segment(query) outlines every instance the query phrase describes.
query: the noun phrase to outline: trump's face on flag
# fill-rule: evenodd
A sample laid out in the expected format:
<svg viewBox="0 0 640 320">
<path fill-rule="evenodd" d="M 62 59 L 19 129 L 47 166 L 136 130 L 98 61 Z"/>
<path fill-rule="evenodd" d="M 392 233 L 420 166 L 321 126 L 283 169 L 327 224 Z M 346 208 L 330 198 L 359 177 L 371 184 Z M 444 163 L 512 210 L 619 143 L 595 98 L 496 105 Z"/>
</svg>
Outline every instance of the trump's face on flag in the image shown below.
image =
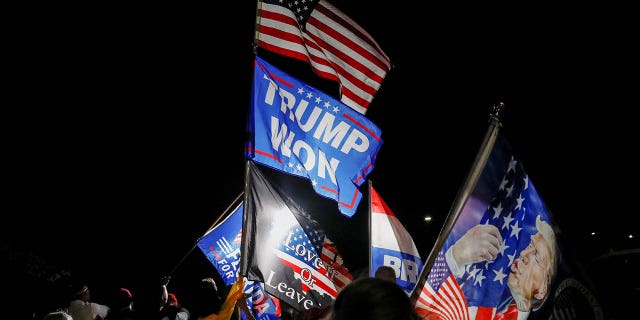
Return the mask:
<svg viewBox="0 0 640 320">
<path fill-rule="evenodd" d="M 521 251 L 520 255 L 510 267 L 510 272 L 507 283 L 517 305 L 519 310 L 535 310 L 543 303 L 547 296 L 556 269 L 555 248 L 555 235 L 550 225 L 538 216 L 536 219 L 536 229 L 539 231 L 531 237 L 529 245 Z"/>
</svg>

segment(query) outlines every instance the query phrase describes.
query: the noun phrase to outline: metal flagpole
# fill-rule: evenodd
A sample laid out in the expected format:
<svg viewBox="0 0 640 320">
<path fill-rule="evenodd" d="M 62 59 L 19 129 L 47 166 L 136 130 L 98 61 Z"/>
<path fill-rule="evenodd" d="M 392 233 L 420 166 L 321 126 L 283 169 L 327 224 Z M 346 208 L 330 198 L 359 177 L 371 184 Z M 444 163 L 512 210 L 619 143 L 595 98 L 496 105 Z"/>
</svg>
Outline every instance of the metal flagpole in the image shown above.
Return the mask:
<svg viewBox="0 0 640 320">
<path fill-rule="evenodd" d="M 444 225 L 424 265 L 417 283 L 411 294 L 411 302 L 414 307 L 425 284 L 427 275 L 431 270 L 438 254 L 442 248 L 445 241 L 475 186 L 486 164 L 498 134 L 499 129 L 501 125 L 499 114 L 504 107 L 504 102 L 498 102 L 492 106 L 490 113 L 490 124 L 485 136 L 482 144 L 464 184 L 458 193 L 450 210 Z"/>
<path fill-rule="evenodd" d="M 258 42 L 258 36 L 259 32 L 258 30 L 261 18 L 262 2 L 263 1 L 259 0 L 257 1 L 256 12 L 256 16 L 254 30 L 253 51 L 254 55 L 257 54 Z"/>
<path fill-rule="evenodd" d="M 247 207 L 248 201 L 247 196 L 249 189 L 251 176 L 250 173 L 250 160 L 245 160 L 245 175 L 244 179 L 245 183 L 245 189 L 243 201 L 243 212 L 242 225 L 241 248 L 241 256 L 240 260 L 241 262 L 240 275 L 246 275 L 248 266 L 245 269 L 246 253 L 246 245 L 248 241 L 249 232 L 247 232 Z"/>
<path fill-rule="evenodd" d="M 193 250 L 197 247 L 197 243 L 213 229 L 219 222 L 222 218 L 228 215 L 231 209 L 237 205 L 239 200 L 243 193 L 240 193 L 233 201 L 213 223 L 207 230 L 204 234 L 197 239 L 194 244 L 190 249 L 181 259 L 174 267 L 168 275 L 170 277 L 184 261 Z"/>
<path fill-rule="evenodd" d="M 372 238 L 371 240 L 372 232 L 371 233 L 372 226 L 371 217 L 372 213 L 371 196 L 372 184 L 371 180 L 368 180 L 368 215 L 367 219 L 368 223 L 368 234 L 369 246 L 368 253 L 369 251 L 368 270 L 368 274 L 371 275 L 372 269 Z"/>
</svg>

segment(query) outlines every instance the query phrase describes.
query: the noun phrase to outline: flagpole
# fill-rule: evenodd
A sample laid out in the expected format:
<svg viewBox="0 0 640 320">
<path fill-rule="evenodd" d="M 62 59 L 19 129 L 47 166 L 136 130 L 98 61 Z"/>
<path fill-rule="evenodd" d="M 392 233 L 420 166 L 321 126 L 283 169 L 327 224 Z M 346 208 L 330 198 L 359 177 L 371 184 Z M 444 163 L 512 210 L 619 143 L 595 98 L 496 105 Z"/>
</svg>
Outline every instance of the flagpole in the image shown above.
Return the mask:
<svg viewBox="0 0 640 320">
<path fill-rule="evenodd" d="M 259 0 L 257 1 L 256 10 L 256 15 L 254 29 L 253 51 L 254 55 L 258 54 L 257 53 L 258 43 L 258 38 L 259 32 L 258 30 L 261 18 L 262 2 L 263 1 Z"/>
<path fill-rule="evenodd" d="M 371 202 L 372 198 L 371 197 L 372 184 L 371 180 L 368 180 L 368 214 L 367 218 L 368 224 L 368 234 L 369 246 L 368 253 L 369 251 L 368 270 L 368 274 L 371 275 L 372 269 L 372 241 L 371 237 L 372 233 L 371 231 L 372 227 L 371 222 L 372 209 Z"/>
<path fill-rule="evenodd" d="M 204 234 L 197 239 L 192 247 L 188 251 L 174 267 L 168 275 L 171 276 L 197 246 L 198 242 L 212 230 L 219 222 L 223 217 L 227 216 L 229 212 L 232 208 L 236 206 L 240 198 L 244 194 L 241 192 L 223 212 L 217 218 Z"/>
<path fill-rule="evenodd" d="M 247 212 L 248 200 L 247 196 L 249 189 L 251 176 L 250 173 L 250 160 L 246 159 L 245 162 L 245 171 L 244 184 L 245 182 L 244 191 L 243 205 L 242 226 L 241 246 L 240 269 L 240 275 L 246 276 L 248 266 L 245 262 L 247 253 L 246 250 L 248 238 L 248 233 L 246 228 L 247 224 Z"/>
<path fill-rule="evenodd" d="M 425 284 L 427 275 L 431 270 L 438 254 L 442 248 L 445 240 L 452 229 L 472 191 L 474 188 L 486 164 L 496 139 L 501 123 L 499 115 L 504 107 L 504 102 L 498 102 L 491 107 L 490 114 L 490 124 L 485 135 L 483 142 L 477 154 L 473 164 L 464 184 L 458 193 L 450 210 L 444 225 L 440 232 L 435 244 L 430 253 L 424 265 L 417 283 L 411 294 L 411 302 L 414 307 Z"/>
<path fill-rule="evenodd" d="M 207 230 L 196 242 L 197 243 L 198 242 L 212 230 L 218 224 L 220 220 L 228 214 L 230 210 L 236 207 L 241 197 L 243 196 L 244 192 L 241 192 L 231 203 L 223 212 L 223 214 L 219 216 L 218 217 L 214 222 Z"/>
</svg>

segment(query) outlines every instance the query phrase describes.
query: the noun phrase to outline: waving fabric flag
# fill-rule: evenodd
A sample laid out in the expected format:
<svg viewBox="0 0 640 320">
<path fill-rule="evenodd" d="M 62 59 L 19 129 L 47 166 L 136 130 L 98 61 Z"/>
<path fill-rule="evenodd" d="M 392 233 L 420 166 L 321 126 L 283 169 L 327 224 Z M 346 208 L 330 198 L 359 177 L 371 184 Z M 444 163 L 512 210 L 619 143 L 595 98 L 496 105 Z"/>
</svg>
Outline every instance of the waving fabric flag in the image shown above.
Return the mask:
<svg viewBox="0 0 640 320">
<path fill-rule="evenodd" d="M 308 62 L 316 74 L 323 78 L 339 82 L 342 102 L 360 113 L 365 114 L 391 65 L 389 59 L 372 37 L 356 23 L 343 13 L 324 0 L 297 1 L 293 0 L 262 0 L 257 30 L 257 43 L 259 47 L 284 56 Z"/>
<path fill-rule="evenodd" d="M 240 266 L 241 234 L 242 229 L 243 205 L 239 203 L 232 212 L 221 222 L 206 232 L 204 236 L 196 242 L 198 247 L 217 270 L 226 285 L 232 285 L 238 280 L 238 271 Z M 277 299 L 267 294 L 264 290 L 262 284 L 251 281 L 245 281 L 244 289 L 244 293 L 249 295 L 245 302 L 250 306 L 256 320 L 275 320 L 280 319 L 281 315 L 280 303 Z M 242 314 L 244 320 L 246 315 Z"/>
<path fill-rule="evenodd" d="M 227 215 L 223 221 L 206 232 L 197 242 L 197 246 L 216 269 L 221 276 L 226 285 L 232 285 L 237 279 L 238 268 L 239 269 L 242 223 L 243 205 L 239 202 L 235 207 L 231 214 Z"/>
<path fill-rule="evenodd" d="M 298 311 L 332 303 L 340 290 L 335 282 L 345 282 L 344 277 L 350 278 L 351 276 L 335 269 L 330 265 L 323 263 L 322 251 L 325 244 L 325 235 L 316 222 L 308 217 L 290 200 L 285 201 L 279 190 L 269 183 L 257 166 L 252 161 L 247 161 L 249 169 L 248 186 L 245 215 L 245 237 L 243 241 L 243 257 L 241 272 L 247 279 L 264 283 L 265 290 Z M 335 263 L 342 260 L 336 250 L 332 249 L 337 255 Z"/>
<path fill-rule="evenodd" d="M 526 319 L 530 313 L 539 309 L 549 295 L 557 269 L 558 254 L 556 238 L 549 211 L 520 163 L 512 154 L 506 140 L 499 135 L 476 185 L 452 228 L 429 273 L 416 305 L 416 311 L 422 316 L 431 319 Z"/>
<path fill-rule="evenodd" d="M 374 186 L 370 185 L 371 211 L 371 261 L 370 276 L 374 277 L 376 269 L 383 265 L 390 266 L 395 270 L 396 276 L 396 283 L 404 289 L 410 295 L 416 284 L 423 265 L 421 258 L 412 238 L 388 206 L 373 187 Z"/>
<path fill-rule="evenodd" d="M 248 125 L 250 137 L 247 148 L 247 158 L 264 165 L 300 177 L 308 178 L 318 194 L 337 201 L 340 212 L 349 217 L 353 216 L 362 197 L 359 188 L 373 169 L 376 158 L 382 143 L 380 129 L 364 116 L 320 91 L 284 73 L 260 58 L 256 57 L 252 95 L 252 107 Z"/>
</svg>

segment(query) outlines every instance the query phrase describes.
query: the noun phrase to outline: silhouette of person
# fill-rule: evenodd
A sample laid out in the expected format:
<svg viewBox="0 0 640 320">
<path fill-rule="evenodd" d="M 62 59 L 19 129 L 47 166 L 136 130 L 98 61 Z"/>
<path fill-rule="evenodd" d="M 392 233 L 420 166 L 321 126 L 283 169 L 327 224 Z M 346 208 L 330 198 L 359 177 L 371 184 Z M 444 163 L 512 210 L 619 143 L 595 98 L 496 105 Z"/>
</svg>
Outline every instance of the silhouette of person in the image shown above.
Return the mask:
<svg viewBox="0 0 640 320">
<path fill-rule="evenodd" d="M 55 312 L 50 312 L 45 315 L 42 319 L 43 320 L 73 320 L 73 319 L 67 312 L 63 311 L 53 311 Z"/>
<path fill-rule="evenodd" d="M 203 318 L 209 315 L 214 314 L 219 312 L 222 305 L 222 300 L 216 284 L 214 278 L 202 278 L 197 288 L 195 300 L 192 304 L 191 310 L 193 319 Z"/>
<path fill-rule="evenodd" d="M 396 283 L 396 280 L 397 276 L 394 269 L 390 266 L 389 266 L 384 265 L 377 268 L 374 274 L 374 278 L 378 278 Z"/>
<path fill-rule="evenodd" d="M 332 316 L 333 320 L 361 319 L 378 320 L 405 320 L 414 319 L 413 314 L 413 309 L 408 296 L 402 288 L 393 282 L 380 278 L 358 278 L 346 286 L 338 295 L 333 305 Z"/>
<path fill-rule="evenodd" d="M 173 293 L 168 293 L 167 303 L 161 308 L 160 313 L 160 320 L 190 320 L 190 314 L 188 310 L 178 302 L 177 296 Z"/>
<path fill-rule="evenodd" d="M 76 286 L 72 293 L 68 309 L 68 314 L 75 320 L 102 320 L 106 319 L 110 311 L 108 306 L 96 303 L 91 301 L 91 296 L 89 287 L 85 284 L 81 284 Z"/>
<path fill-rule="evenodd" d="M 108 320 L 133 320 L 137 318 L 134 310 L 133 303 L 134 305 L 132 292 L 126 288 L 119 288 L 115 300 L 113 307 L 111 309 Z"/>
</svg>

